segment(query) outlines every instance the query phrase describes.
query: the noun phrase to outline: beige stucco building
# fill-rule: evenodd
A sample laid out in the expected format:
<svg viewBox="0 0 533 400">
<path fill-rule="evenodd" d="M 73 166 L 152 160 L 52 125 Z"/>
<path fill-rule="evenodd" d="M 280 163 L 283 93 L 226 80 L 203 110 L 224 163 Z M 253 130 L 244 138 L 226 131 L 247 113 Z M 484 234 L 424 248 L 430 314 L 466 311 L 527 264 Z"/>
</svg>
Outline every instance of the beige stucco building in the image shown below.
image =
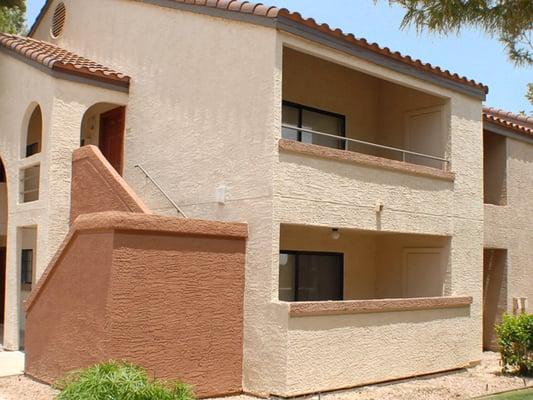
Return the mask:
<svg viewBox="0 0 533 400">
<path fill-rule="evenodd" d="M 129 187 L 153 214 L 214 221 L 247 223 L 243 300 L 241 391 L 258 395 L 293 396 L 460 368 L 479 361 L 483 350 L 492 344 L 491 326 L 504 311 L 516 312 L 532 298 L 533 238 L 533 123 L 526 119 L 483 108 L 486 86 L 318 24 L 286 10 L 238 1 L 132 0 L 49 0 L 27 38 L 0 34 L 0 111 L 0 148 L 3 171 L 0 187 L 0 245 L 5 251 L 5 306 L 3 347 L 8 350 L 22 348 L 25 316 L 22 304 L 55 255 L 70 228 L 73 193 L 71 154 L 81 146 L 96 145 Z M 102 187 L 90 209 L 98 211 L 98 203 L 106 198 L 112 184 Z"/>
</svg>

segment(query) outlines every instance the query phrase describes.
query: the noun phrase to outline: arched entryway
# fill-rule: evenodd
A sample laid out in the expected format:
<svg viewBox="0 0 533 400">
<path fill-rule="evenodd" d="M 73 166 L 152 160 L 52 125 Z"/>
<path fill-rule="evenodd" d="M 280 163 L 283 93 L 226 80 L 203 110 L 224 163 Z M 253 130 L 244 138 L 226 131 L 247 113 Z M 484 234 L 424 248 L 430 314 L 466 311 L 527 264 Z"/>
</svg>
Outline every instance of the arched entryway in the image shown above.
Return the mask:
<svg viewBox="0 0 533 400">
<path fill-rule="evenodd" d="M 0 349 L 3 342 L 3 337 L 5 316 L 6 280 L 6 265 L 7 243 L 7 217 L 8 219 L 7 176 L 6 169 L 1 158 L 0 159 Z"/>
<path fill-rule="evenodd" d="M 122 174 L 123 166 L 124 142 L 125 116 L 125 107 L 123 106 L 111 103 L 97 103 L 92 106 L 85 112 L 81 126 L 80 145 L 94 145 L 98 147 L 109 162 L 116 170 L 120 174 Z"/>
</svg>

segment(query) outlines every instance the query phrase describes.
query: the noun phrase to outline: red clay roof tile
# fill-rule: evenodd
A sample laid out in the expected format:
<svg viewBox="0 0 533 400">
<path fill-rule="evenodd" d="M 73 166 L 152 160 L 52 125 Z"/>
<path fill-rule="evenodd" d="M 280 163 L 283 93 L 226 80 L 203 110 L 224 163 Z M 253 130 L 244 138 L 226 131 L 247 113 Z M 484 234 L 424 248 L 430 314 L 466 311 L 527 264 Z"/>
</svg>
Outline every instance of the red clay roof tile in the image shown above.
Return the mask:
<svg viewBox="0 0 533 400">
<path fill-rule="evenodd" d="M 0 46 L 6 49 L 14 52 L 24 57 L 40 64 L 51 70 L 60 71 L 68 74 L 80 76 L 90 79 L 109 83 L 123 87 L 129 87 L 130 77 L 61 48 L 53 44 L 27 37 L 2 33 L 0 31 Z"/>
<path fill-rule="evenodd" d="M 486 94 L 488 93 L 488 87 L 464 76 L 460 76 L 447 70 L 442 70 L 440 67 L 425 63 L 418 59 L 413 60 L 410 56 L 401 54 L 400 52 L 393 52 L 387 47 L 382 48 L 377 43 L 369 43 L 365 38 L 356 38 L 352 33 L 345 33 L 340 29 L 333 29 L 327 24 L 319 24 L 312 18 L 304 18 L 299 12 L 292 12 L 285 8 L 272 7 L 259 3 L 253 3 L 248 1 L 234 0 L 170 0 L 175 2 L 203 7 L 215 8 L 231 12 L 236 12 L 274 19 L 281 18 L 286 18 L 298 24 L 337 38 L 341 39 L 355 46 L 374 52 L 403 63 L 422 71 L 431 73 L 439 76 L 474 88 Z M 44 15 L 52 0 L 48 0 L 31 29 L 30 36 L 34 33 L 39 22 Z"/>
<path fill-rule="evenodd" d="M 533 137 L 533 117 L 527 117 L 522 115 L 518 115 L 513 113 L 502 110 L 488 107 L 490 108 L 483 108 L 483 116 L 484 120 L 515 131 L 528 136 Z"/>
</svg>

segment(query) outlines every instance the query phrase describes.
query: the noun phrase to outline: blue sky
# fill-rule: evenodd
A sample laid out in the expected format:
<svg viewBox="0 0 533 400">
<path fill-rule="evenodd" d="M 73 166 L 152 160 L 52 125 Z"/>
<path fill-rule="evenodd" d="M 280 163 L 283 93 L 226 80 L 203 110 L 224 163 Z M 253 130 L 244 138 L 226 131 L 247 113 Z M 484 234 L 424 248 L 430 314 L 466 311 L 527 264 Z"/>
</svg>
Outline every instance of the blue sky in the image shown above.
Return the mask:
<svg viewBox="0 0 533 400">
<path fill-rule="evenodd" d="M 357 37 L 363 37 L 370 41 L 422 60 L 488 85 L 490 89 L 486 104 L 492 106 L 515 112 L 532 110 L 533 108 L 524 97 L 527 83 L 533 81 L 533 68 L 516 68 L 508 61 L 502 45 L 497 41 L 476 30 L 463 30 L 459 36 L 453 35 L 443 37 L 426 33 L 418 35 L 414 29 L 404 31 L 399 29 L 403 14 L 403 8 L 389 6 L 387 0 L 381 0 L 376 4 L 371 0 L 264 0 L 265 3 L 298 11 L 305 17 L 312 17 L 319 22 L 327 22 L 330 26 L 340 28 L 348 33 L 352 33 Z M 27 0 L 29 25 L 32 24 L 45 1 L 41 0 Z"/>
</svg>

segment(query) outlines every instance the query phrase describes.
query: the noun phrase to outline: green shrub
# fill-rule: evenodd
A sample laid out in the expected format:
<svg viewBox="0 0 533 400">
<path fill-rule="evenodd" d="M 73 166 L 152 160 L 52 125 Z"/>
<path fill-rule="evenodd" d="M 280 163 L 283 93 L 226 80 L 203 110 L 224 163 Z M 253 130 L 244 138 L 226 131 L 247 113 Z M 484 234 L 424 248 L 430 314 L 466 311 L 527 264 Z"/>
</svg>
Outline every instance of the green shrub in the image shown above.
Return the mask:
<svg viewBox="0 0 533 400">
<path fill-rule="evenodd" d="M 150 380 L 146 371 L 142 368 L 125 362 L 113 361 L 96 365 L 80 371 L 73 372 L 55 385 L 61 391 L 56 400 L 194 400 L 190 387 L 180 382 L 170 383 L 162 381 Z"/>
<path fill-rule="evenodd" d="M 496 326 L 496 333 L 498 337 L 498 343 L 500 347 L 501 356 L 503 364 L 503 372 L 516 372 L 522 375 L 533 376 L 533 314 L 523 314 L 518 316 L 504 315 L 501 324 Z"/>
</svg>

